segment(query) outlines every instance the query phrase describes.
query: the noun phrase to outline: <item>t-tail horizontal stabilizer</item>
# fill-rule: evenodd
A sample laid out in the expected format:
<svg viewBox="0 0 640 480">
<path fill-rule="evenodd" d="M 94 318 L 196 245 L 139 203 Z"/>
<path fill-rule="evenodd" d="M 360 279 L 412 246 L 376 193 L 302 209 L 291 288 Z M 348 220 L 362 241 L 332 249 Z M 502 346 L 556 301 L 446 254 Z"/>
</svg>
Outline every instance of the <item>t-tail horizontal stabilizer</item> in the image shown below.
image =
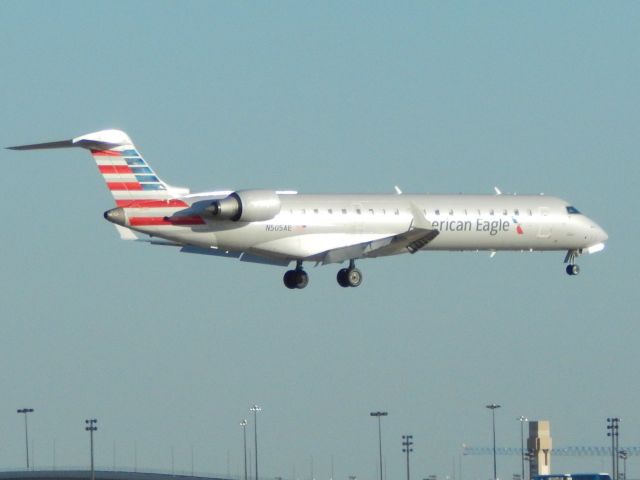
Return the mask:
<svg viewBox="0 0 640 480">
<path fill-rule="evenodd" d="M 76 146 L 71 138 L 71 140 L 67 140 L 52 142 L 43 143 L 26 145 L 7 147 L 7 149 L 14 150 L 28 150 L 47 149 L 68 148 Z"/>
<path fill-rule="evenodd" d="M 6 147 L 12 150 L 30 150 L 51 149 L 79 147 L 91 150 L 108 150 L 119 146 L 128 145 L 132 145 L 131 140 L 126 133 L 119 130 L 105 130 L 80 136 L 72 139 L 66 140 L 34 144 Z"/>
</svg>

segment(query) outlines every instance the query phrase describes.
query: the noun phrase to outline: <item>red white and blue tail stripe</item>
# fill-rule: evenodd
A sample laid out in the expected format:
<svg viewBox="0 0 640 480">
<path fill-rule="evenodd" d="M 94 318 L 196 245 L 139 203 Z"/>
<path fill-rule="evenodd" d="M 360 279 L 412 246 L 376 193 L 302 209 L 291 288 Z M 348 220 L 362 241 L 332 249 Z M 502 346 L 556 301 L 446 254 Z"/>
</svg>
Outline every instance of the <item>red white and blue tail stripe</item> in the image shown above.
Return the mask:
<svg viewBox="0 0 640 480">
<path fill-rule="evenodd" d="M 157 205 L 165 207 L 174 199 L 182 194 L 188 193 L 188 190 L 171 187 L 160 179 L 140 154 L 126 133 L 118 130 L 104 130 L 72 139 L 73 144 L 89 149 L 108 188 L 112 194 L 117 206 L 126 207 L 135 207 L 143 203 L 159 201 Z M 180 206 L 185 206 L 184 202 L 179 202 Z"/>
<path fill-rule="evenodd" d="M 185 225 L 200 225 L 205 223 L 200 216 L 173 216 L 177 212 L 190 206 L 181 196 L 189 194 L 189 189 L 173 187 L 161 180 L 140 154 L 127 134 L 119 130 L 102 130 L 68 140 L 13 147 L 9 148 L 20 150 L 80 147 L 90 151 L 105 182 L 115 201 L 116 208 L 121 208 L 124 214 L 124 219 L 119 225 L 146 231 L 150 228 Z M 119 228 L 120 235 L 124 238 L 123 233 Z"/>
</svg>

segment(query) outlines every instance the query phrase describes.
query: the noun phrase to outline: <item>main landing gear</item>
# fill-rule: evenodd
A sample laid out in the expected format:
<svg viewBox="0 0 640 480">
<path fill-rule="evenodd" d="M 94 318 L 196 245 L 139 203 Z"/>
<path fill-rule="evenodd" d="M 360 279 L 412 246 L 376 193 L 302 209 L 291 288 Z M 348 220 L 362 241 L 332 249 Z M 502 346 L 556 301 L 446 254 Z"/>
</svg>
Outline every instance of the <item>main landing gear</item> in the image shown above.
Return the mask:
<svg viewBox="0 0 640 480">
<path fill-rule="evenodd" d="M 337 279 L 338 284 L 342 287 L 355 287 L 359 286 L 362 282 L 363 277 L 361 271 L 355 268 L 355 264 L 354 260 L 350 260 L 349 267 L 338 270 Z"/>
<path fill-rule="evenodd" d="M 303 289 L 309 284 L 309 275 L 303 270 L 302 261 L 298 260 L 295 269 L 286 271 L 283 277 L 283 281 L 285 286 L 290 289 Z M 338 284 L 343 287 L 357 287 L 362 283 L 363 277 L 362 272 L 355 267 L 355 261 L 350 259 L 349 267 L 340 269 L 337 275 Z"/>
<path fill-rule="evenodd" d="M 309 282 L 309 278 L 307 273 L 303 269 L 302 265 L 302 261 L 297 261 L 296 270 L 289 270 L 284 274 L 283 281 L 286 287 L 290 289 L 302 289 L 307 286 Z"/>
<path fill-rule="evenodd" d="M 577 250 L 569 250 L 565 258 L 565 263 L 568 263 L 566 267 L 566 273 L 571 276 L 579 275 L 580 269 L 579 265 L 575 264 L 575 260 L 579 253 Z"/>
</svg>

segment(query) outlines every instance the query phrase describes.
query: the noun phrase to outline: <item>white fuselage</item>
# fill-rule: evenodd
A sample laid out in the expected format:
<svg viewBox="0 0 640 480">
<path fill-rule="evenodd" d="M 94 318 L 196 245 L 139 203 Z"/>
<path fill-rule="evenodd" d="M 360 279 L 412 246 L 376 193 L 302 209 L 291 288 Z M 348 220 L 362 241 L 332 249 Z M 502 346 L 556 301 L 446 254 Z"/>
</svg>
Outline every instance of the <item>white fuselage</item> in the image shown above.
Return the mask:
<svg viewBox="0 0 640 480">
<path fill-rule="evenodd" d="M 579 213 L 568 213 L 569 203 L 555 197 L 540 195 L 324 195 L 280 194 L 281 210 L 274 218 L 259 222 L 243 222 L 225 221 L 204 217 L 204 224 L 188 226 L 146 226 L 135 230 L 178 243 L 227 251 L 247 251 L 268 257 L 296 260 L 313 260 L 326 251 L 346 245 L 382 239 L 410 229 L 418 211 L 439 234 L 421 249 L 428 250 L 581 250 L 606 241 L 607 235 L 594 221 Z M 197 201 L 191 202 L 192 208 L 216 198 L 198 196 Z"/>
</svg>

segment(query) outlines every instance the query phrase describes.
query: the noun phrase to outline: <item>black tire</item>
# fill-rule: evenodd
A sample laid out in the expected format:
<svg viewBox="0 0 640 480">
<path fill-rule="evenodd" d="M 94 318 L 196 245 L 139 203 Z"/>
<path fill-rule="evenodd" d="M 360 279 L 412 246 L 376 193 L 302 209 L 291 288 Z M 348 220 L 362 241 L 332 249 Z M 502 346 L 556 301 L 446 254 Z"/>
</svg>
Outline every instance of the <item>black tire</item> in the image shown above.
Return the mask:
<svg viewBox="0 0 640 480">
<path fill-rule="evenodd" d="M 338 271 L 337 276 L 337 281 L 340 286 L 345 288 L 350 286 L 348 279 L 348 270 L 347 268 L 343 268 Z"/>
<path fill-rule="evenodd" d="M 347 279 L 349 286 L 354 287 L 355 287 L 359 286 L 362 282 L 362 275 L 361 271 L 356 268 L 349 268 L 347 274 Z"/>
<path fill-rule="evenodd" d="M 294 270 L 289 270 L 284 273 L 283 280 L 284 284 L 287 288 L 292 289 L 296 288 L 296 271 Z"/>
<path fill-rule="evenodd" d="M 580 273 L 580 269 L 579 265 L 573 264 L 568 264 L 566 268 L 566 273 L 571 276 L 574 276 L 579 274 Z"/>
</svg>

